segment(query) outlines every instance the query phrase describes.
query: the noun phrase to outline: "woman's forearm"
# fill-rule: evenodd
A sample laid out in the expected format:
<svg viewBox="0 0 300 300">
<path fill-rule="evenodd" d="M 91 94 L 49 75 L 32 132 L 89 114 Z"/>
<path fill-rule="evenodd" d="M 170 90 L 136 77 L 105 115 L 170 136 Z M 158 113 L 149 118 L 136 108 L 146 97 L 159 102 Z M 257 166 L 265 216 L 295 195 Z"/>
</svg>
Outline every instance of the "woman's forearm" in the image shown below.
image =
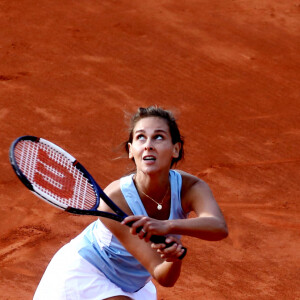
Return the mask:
<svg viewBox="0 0 300 300">
<path fill-rule="evenodd" d="M 166 221 L 169 227 L 168 234 L 177 234 L 191 236 L 199 238 L 204 240 L 215 241 L 223 239 L 228 236 L 228 231 L 227 226 L 224 220 L 220 220 L 219 218 L 215 217 L 207 216 L 209 217 L 199 217 L 187 219 L 170 220 Z"/>
<path fill-rule="evenodd" d="M 182 262 L 178 260 L 179 261 L 173 262 L 169 262 L 165 261 L 157 266 L 155 268 L 153 275 L 154 279 L 161 285 L 165 287 L 173 287 L 179 277 L 181 269 L 181 266 Z"/>
</svg>

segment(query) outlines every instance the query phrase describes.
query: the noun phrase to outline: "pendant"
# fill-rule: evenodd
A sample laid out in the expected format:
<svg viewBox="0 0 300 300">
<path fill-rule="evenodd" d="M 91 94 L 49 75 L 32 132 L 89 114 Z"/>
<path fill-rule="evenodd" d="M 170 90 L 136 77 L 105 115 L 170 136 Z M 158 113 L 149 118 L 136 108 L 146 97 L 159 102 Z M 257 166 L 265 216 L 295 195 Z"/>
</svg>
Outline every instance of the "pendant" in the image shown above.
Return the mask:
<svg viewBox="0 0 300 300">
<path fill-rule="evenodd" d="M 162 209 L 162 205 L 160 204 L 158 204 L 157 209 L 160 210 Z"/>
</svg>

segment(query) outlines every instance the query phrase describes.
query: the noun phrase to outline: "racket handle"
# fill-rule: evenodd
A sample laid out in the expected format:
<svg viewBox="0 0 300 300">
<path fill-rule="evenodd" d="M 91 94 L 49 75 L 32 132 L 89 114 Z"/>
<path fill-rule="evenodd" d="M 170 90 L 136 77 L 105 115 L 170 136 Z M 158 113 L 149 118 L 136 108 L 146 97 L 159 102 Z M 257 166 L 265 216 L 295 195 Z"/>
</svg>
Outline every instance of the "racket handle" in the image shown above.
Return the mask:
<svg viewBox="0 0 300 300">
<path fill-rule="evenodd" d="M 156 244 L 165 244 L 166 246 L 166 248 L 171 247 L 176 242 L 166 243 L 166 238 L 165 236 L 153 235 L 150 237 L 150 241 Z M 182 247 L 183 251 L 184 250 L 183 254 L 179 257 L 179 259 L 183 259 L 185 256 L 187 252 L 187 248 L 186 247 Z M 138 234 L 142 229 L 142 227 L 138 227 L 136 231 Z"/>
</svg>

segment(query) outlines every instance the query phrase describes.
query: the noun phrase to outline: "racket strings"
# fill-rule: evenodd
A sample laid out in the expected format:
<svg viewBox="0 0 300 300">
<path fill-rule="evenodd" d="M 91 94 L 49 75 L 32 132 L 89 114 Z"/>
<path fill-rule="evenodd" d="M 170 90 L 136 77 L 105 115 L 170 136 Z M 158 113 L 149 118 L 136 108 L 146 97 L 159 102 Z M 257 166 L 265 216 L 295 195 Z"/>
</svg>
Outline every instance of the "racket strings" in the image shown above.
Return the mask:
<svg viewBox="0 0 300 300">
<path fill-rule="evenodd" d="M 29 150 L 24 143 L 20 143 L 22 144 L 22 151 L 19 152 L 20 156 L 20 169 L 25 171 L 22 173 L 30 175 L 27 177 L 32 178 L 33 176 L 33 171 L 34 169 L 30 167 L 33 163 L 33 159 L 36 155 L 36 153 L 33 153 L 33 155 L 30 155 L 30 151 L 27 150 Z M 33 147 L 32 151 L 35 152 L 37 151 Z"/>
<path fill-rule="evenodd" d="M 88 180 L 79 169 L 76 168 L 68 157 L 47 145 L 40 142 L 22 141 L 15 146 L 15 157 L 18 165 L 23 174 L 25 175 L 32 185 L 43 193 L 47 195 L 48 198 L 53 198 L 57 202 L 65 206 L 70 206 L 81 209 L 90 209 L 95 206 L 97 200 L 97 196 L 92 186 Z"/>
</svg>

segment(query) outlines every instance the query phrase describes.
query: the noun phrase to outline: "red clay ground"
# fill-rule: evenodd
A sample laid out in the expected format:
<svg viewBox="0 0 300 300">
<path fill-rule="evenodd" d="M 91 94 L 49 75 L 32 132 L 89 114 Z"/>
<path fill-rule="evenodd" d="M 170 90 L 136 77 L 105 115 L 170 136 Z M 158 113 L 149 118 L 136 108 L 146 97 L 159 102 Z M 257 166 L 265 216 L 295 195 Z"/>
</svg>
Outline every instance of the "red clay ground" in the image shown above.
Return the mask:
<svg viewBox="0 0 300 300">
<path fill-rule="evenodd" d="M 124 174 L 129 168 L 126 159 L 113 160 L 123 153 L 113 151 L 126 137 L 126 114 L 135 111 L 137 107 L 156 104 L 176 111 L 186 143 L 186 159 L 179 167 L 200 177 L 209 183 L 227 219 L 230 235 L 226 240 L 219 242 L 207 242 L 184 237 L 185 244 L 189 249 L 180 279 L 174 288 L 158 288 L 159 299 L 300 299 L 299 286 L 300 251 L 299 247 L 300 111 L 299 95 L 300 45 L 300 0 L 266 0 L 238 1 L 230 0 L 102 1 L 37 1 L 27 0 L 17 1 L 1 0 L 0 7 L 0 117 L 1 122 L 0 175 L 1 218 L 0 255 L 0 299 L 31 299 L 40 278 L 51 257 L 59 248 L 82 230 L 93 218 L 72 216 L 48 206 L 28 192 L 13 173 L 8 160 L 8 149 L 12 141 L 20 135 L 30 134 L 44 137 L 64 147 L 80 160 L 103 186 Z"/>
</svg>

